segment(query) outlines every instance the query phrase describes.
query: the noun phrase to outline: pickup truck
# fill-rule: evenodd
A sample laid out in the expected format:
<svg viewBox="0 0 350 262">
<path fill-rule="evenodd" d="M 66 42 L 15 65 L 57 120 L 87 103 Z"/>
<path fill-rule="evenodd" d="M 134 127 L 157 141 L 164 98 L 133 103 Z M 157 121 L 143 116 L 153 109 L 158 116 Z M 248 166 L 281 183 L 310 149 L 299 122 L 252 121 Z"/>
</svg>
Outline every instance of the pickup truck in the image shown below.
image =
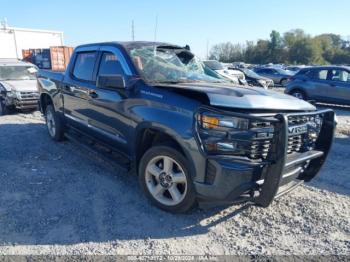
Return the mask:
<svg viewBox="0 0 350 262">
<path fill-rule="evenodd" d="M 291 96 L 260 88 L 236 86 L 228 82 L 206 75 L 193 54 L 185 48 L 167 43 L 138 42 L 116 42 L 81 45 L 76 48 L 65 73 L 56 73 L 48 71 L 40 71 L 37 76 L 40 93 L 40 108 L 45 117 L 49 135 L 56 141 L 62 140 L 65 134 L 76 133 L 80 138 L 87 137 L 108 147 L 122 166 L 137 173 L 140 186 L 149 200 L 158 207 L 170 212 L 185 212 L 200 203 L 212 205 L 248 202 L 264 207 L 268 207 L 275 198 L 295 188 L 304 181 L 308 182 L 318 174 L 330 150 L 336 125 L 334 111 L 326 109 L 318 112 L 312 104 Z"/>
<path fill-rule="evenodd" d="M 35 73 L 38 71 L 35 65 L 15 59 L 0 59 L 0 115 L 4 115 L 11 111 L 15 109 L 21 110 L 32 109 L 36 109 L 38 105 L 39 93 L 38 94 L 37 83 Z"/>
</svg>

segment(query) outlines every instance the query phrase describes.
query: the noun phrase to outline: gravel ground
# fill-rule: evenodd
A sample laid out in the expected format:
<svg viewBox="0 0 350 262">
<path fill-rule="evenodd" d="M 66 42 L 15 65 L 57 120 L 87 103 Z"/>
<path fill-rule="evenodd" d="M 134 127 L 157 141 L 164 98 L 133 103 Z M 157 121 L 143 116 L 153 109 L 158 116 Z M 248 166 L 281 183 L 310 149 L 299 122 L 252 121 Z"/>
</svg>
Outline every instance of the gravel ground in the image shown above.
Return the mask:
<svg viewBox="0 0 350 262">
<path fill-rule="evenodd" d="M 275 201 L 270 207 L 265 209 L 248 205 L 240 205 L 204 210 L 197 209 L 187 215 L 173 215 L 162 211 L 152 206 L 146 201 L 138 187 L 137 178 L 122 173 L 93 153 L 88 153 L 71 142 L 55 143 L 50 140 L 39 112 L 31 114 L 20 114 L 0 117 L 0 254 L 23 254 L 27 255 L 40 254 L 86 254 L 145 254 L 154 255 L 178 254 L 195 255 L 254 254 L 277 255 L 295 254 L 300 255 L 316 255 L 323 254 L 350 255 L 350 168 L 347 162 L 350 158 L 350 110 L 336 108 L 339 120 L 338 131 L 332 151 L 326 165 L 318 177 L 312 182 Z"/>
</svg>

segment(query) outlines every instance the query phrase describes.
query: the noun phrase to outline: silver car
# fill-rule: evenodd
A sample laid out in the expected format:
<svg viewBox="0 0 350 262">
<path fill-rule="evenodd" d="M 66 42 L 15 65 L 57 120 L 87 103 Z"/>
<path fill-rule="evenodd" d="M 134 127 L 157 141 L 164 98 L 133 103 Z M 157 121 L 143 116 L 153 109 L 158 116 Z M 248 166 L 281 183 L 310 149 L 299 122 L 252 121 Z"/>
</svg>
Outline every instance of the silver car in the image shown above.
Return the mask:
<svg viewBox="0 0 350 262">
<path fill-rule="evenodd" d="M 324 66 L 322 67 L 313 67 L 300 70 L 287 85 L 285 92 L 298 98 L 306 100 L 313 100 L 321 102 L 340 104 L 350 104 L 350 67 L 340 66 Z"/>
<path fill-rule="evenodd" d="M 292 72 L 285 70 L 277 68 L 257 68 L 253 70 L 258 74 L 264 77 L 266 77 L 272 79 L 274 82 L 274 84 L 285 86 L 288 82 L 290 78 L 294 75 Z"/>
</svg>

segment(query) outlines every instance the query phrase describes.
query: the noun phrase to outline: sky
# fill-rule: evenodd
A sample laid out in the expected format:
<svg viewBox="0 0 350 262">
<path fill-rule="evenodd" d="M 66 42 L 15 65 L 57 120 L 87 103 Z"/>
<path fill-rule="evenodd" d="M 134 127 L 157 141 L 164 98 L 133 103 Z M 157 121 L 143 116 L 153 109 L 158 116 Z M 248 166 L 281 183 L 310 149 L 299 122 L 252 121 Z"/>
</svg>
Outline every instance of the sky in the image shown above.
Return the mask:
<svg viewBox="0 0 350 262">
<path fill-rule="evenodd" d="M 207 50 L 207 42 L 209 47 L 215 44 L 223 42 L 244 43 L 248 40 L 268 39 L 271 30 L 276 30 L 282 33 L 293 29 L 300 28 L 312 35 L 324 33 L 335 33 L 350 39 L 350 0 L 250 0 L 211 0 L 178 0 L 174 1 L 158 0 L 122 0 L 95 0 L 91 1 L 71 0 L 48 1 L 44 0 L 21 1 L 17 0 L 0 0 L 0 19 L 7 18 L 8 26 L 27 28 L 64 31 L 65 44 L 74 46 L 85 43 L 107 41 L 123 41 L 132 39 L 131 28 L 132 21 L 134 21 L 135 40 L 154 40 L 155 32 L 156 16 L 158 21 L 156 40 L 182 45 L 189 45 L 194 53 L 201 57 L 205 57 Z"/>
</svg>

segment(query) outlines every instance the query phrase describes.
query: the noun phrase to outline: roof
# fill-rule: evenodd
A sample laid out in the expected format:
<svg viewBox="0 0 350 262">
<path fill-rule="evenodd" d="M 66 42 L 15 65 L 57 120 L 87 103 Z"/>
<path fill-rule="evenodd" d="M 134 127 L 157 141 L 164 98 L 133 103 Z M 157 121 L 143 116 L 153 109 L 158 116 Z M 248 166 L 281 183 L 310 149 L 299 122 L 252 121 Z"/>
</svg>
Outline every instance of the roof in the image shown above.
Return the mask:
<svg viewBox="0 0 350 262">
<path fill-rule="evenodd" d="M 96 45 L 118 45 L 123 47 L 128 50 L 130 49 L 143 47 L 150 46 L 164 46 L 182 49 L 183 47 L 176 45 L 164 42 L 144 41 L 115 41 L 111 42 L 106 42 L 96 43 L 86 44 L 78 46 L 78 47 L 82 47 Z"/>
<path fill-rule="evenodd" d="M 311 69 L 345 69 L 349 71 L 350 71 L 350 66 L 346 66 L 334 65 L 327 65 L 323 66 L 317 66 L 307 67 L 300 69 L 303 71 Z"/>
</svg>

